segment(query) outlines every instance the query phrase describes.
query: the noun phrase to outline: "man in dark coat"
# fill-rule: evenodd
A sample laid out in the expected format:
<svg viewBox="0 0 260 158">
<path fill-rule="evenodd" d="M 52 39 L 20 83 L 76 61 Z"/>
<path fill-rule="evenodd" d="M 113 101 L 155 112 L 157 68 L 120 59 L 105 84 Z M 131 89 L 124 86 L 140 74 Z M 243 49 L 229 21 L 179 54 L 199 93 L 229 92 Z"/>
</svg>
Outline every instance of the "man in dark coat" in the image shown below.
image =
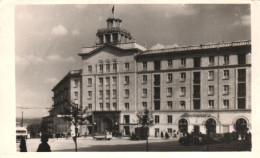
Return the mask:
<svg viewBox="0 0 260 158">
<path fill-rule="evenodd" d="M 37 150 L 37 152 L 51 152 L 51 150 L 49 144 L 47 143 L 48 141 L 48 136 L 44 134 L 43 134 L 41 138 L 41 142 L 42 142 L 39 146 Z"/>
</svg>

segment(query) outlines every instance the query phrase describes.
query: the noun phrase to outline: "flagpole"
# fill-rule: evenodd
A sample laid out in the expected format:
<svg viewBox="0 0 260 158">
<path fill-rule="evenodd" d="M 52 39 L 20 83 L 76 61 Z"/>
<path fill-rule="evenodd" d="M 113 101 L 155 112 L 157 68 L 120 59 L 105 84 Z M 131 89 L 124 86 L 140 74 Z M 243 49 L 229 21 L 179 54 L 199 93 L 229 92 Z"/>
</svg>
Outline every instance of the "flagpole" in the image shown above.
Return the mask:
<svg viewBox="0 0 260 158">
<path fill-rule="evenodd" d="M 114 7 L 114 5 L 112 9 L 113 18 L 115 18 Z"/>
</svg>

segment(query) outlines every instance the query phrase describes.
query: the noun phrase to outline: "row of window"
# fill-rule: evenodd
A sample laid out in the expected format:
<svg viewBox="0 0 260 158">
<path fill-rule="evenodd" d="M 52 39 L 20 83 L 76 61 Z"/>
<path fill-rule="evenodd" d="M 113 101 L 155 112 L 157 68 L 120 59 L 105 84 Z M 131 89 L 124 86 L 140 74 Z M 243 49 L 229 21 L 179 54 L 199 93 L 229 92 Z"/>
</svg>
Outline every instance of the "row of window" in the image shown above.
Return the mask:
<svg viewBox="0 0 260 158">
<path fill-rule="evenodd" d="M 110 66 L 111 66 L 109 62 L 107 60 L 107 62 L 103 64 L 101 61 L 98 65 L 99 67 L 99 72 L 103 72 L 104 71 L 104 67 L 105 65 L 106 72 L 110 72 Z M 246 62 L 246 55 L 244 54 L 239 54 L 238 57 L 238 64 L 245 64 Z M 201 59 L 200 57 L 196 57 L 194 58 L 193 59 L 194 67 L 200 67 L 201 65 Z M 209 66 L 214 66 L 215 64 L 215 56 L 208 56 Z M 160 70 L 161 68 L 161 61 L 154 61 L 154 70 Z M 228 65 L 230 63 L 229 56 L 230 55 L 225 55 L 223 59 L 223 63 L 224 65 Z M 180 61 L 180 67 L 186 67 L 186 58 L 181 58 Z M 167 66 L 170 67 L 168 68 L 173 67 L 173 59 L 168 59 L 167 62 Z M 117 71 L 117 65 L 116 61 L 113 61 L 112 65 L 112 69 L 113 71 Z M 127 71 L 129 71 L 130 65 L 127 61 L 125 64 L 124 62 L 124 69 Z M 143 70 L 147 70 L 147 63 L 145 60 L 142 64 L 142 68 Z M 92 73 L 92 65 L 88 66 L 88 72 L 91 73 Z"/>
<path fill-rule="evenodd" d="M 214 102 L 215 104 L 214 100 L 208 100 L 208 103 L 209 109 L 215 109 L 214 104 L 215 106 Z M 223 100 L 223 108 L 225 109 L 229 109 L 229 100 Z M 173 102 L 171 101 L 167 101 L 167 109 L 169 110 L 173 110 Z M 186 108 L 186 102 L 184 101 L 180 101 L 180 109 L 181 109 L 185 110 Z M 112 107 L 115 111 L 117 108 L 117 103 L 115 102 L 113 104 L 112 102 Z M 100 110 L 104 110 L 104 105 L 103 103 L 99 103 L 99 106 Z M 106 103 L 105 106 L 106 104 L 106 110 L 111 110 L 110 103 Z M 142 105 L 145 110 L 147 107 L 147 102 L 142 102 Z M 127 103 L 129 102 L 125 103 L 125 110 L 129 110 L 129 103 Z M 88 110 L 92 110 L 92 104 L 88 104 Z M 155 110 L 160 110 L 160 106 L 159 108 L 155 106 Z"/>
<path fill-rule="evenodd" d="M 214 94 L 214 86 L 212 85 L 210 86 L 208 86 L 208 94 L 209 96 L 213 96 Z M 229 93 L 229 85 L 223 85 L 223 95 L 228 95 Z M 173 89 L 172 87 L 168 87 L 167 90 L 167 94 L 166 92 L 167 97 L 172 97 L 173 95 Z M 186 93 L 186 87 L 180 87 L 180 97 L 185 97 Z M 142 89 L 142 96 L 143 98 L 147 98 L 147 89 Z M 129 89 L 125 89 L 124 92 L 124 98 L 129 98 Z M 112 98 L 117 98 L 117 90 L 113 89 L 115 90 L 112 90 Z M 106 94 L 105 98 L 110 98 L 110 90 L 106 90 L 105 92 Z M 100 90 L 99 93 L 99 98 L 102 99 L 103 97 L 103 90 Z M 88 99 L 92 99 L 92 91 L 88 91 Z M 78 99 L 78 92 L 75 92 L 75 99 Z"/>
<path fill-rule="evenodd" d="M 223 70 L 223 79 L 229 79 L 229 70 Z M 208 74 L 208 80 L 214 80 L 214 71 L 209 71 Z M 186 74 L 185 72 L 181 72 L 180 75 L 180 81 L 184 82 L 186 79 Z M 167 82 L 170 83 L 173 81 L 173 74 L 169 73 L 168 75 L 167 73 Z M 124 84 L 129 84 L 130 82 L 129 76 L 124 76 Z M 147 84 L 147 75 L 143 75 L 142 78 L 142 82 L 143 84 Z M 105 85 L 109 85 L 110 83 L 110 77 L 105 77 Z M 113 76 L 112 79 L 112 84 L 114 84 L 115 85 L 117 81 L 117 77 L 115 76 Z M 88 86 L 92 86 L 92 78 L 88 78 L 88 82 L 87 84 Z M 103 77 L 100 77 L 99 80 L 99 85 L 102 86 L 104 81 L 103 82 Z"/>
</svg>

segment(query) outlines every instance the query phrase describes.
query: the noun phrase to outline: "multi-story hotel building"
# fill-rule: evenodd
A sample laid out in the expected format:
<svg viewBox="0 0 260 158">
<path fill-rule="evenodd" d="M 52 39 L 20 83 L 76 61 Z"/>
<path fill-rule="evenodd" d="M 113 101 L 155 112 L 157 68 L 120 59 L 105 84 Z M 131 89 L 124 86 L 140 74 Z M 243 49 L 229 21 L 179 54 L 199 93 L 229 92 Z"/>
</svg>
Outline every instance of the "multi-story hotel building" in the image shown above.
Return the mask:
<svg viewBox="0 0 260 158">
<path fill-rule="evenodd" d="M 83 47 L 82 52 L 78 54 L 82 57 L 81 90 L 81 94 L 77 96 L 82 100 L 78 102 L 83 108 L 87 107 L 92 114 L 91 125 L 86 129 L 88 133 L 101 132 L 105 130 L 112 131 L 119 131 L 128 136 L 137 127 L 136 112 L 147 108 L 152 111 L 154 118 L 154 125 L 150 127 L 150 136 L 154 136 L 156 132 L 167 132 L 171 134 L 174 130 L 177 131 L 199 132 L 206 133 L 209 127 L 214 132 L 221 133 L 244 130 L 251 127 L 251 41 L 225 42 L 211 44 L 190 46 L 156 50 L 148 50 L 134 41 L 131 33 L 121 26 L 122 19 L 114 18 L 107 18 L 107 28 L 97 30 L 96 36 L 96 45 L 93 47 Z"/>
</svg>

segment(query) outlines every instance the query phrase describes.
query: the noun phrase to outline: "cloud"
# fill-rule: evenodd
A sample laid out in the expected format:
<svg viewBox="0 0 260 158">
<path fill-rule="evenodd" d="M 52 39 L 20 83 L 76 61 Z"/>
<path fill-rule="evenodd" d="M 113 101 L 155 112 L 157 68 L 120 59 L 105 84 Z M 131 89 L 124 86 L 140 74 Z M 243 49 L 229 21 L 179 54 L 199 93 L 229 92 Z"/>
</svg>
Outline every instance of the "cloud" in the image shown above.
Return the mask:
<svg viewBox="0 0 260 158">
<path fill-rule="evenodd" d="M 237 20 L 233 23 L 233 26 L 238 26 L 239 25 L 246 26 L 251 25 L 251 16 L 249 15 L 245 15 L 243 16 L 242 16 Z"/>
<path fill-rule="evenodd" d="M 62 25 L 59 25 L 55 27 L 52 29 L 52 34 L 55 35 L 61 35 L 62 36 L 67 34 L 68 32 L 66 28 Z"/>
<path fill-rule="evenodd" d="M 79 4 L 75 4 L 74 7 L 81 10 L 85 9 L 87 6 L 88 5 Z"/>
<path fill-rule="evenodd" d="M 178 47 L 178 45 L 177 44 L 169 45 L 163 45 L 159 43 L 157 43 L 157 44 L 151 47 L 150 50 L 163 49 L 171 48 Z"/>
<path fill-rule="evenodd" d="M 59 62 L 63 61 L 68 62 L 73 62 L 76 60 L 72 57 L 62 58 L 62 57 L 56 54 L 52 55 L 50 55 L 46 57 L 47 60 L 55 62 Z"/>
<path fill-rule="evenodd" d="M 49 84 L 54 84 L 58 83 L 58 79 L 54 77 L 47 77 L 44 81 Z"/>
<path fill-rule="evenodd" d="M 197 11 L 192 5 L 185 4 L 181 4 L 183 5 L 171 5 L 167 6 L 166 10 L 171 10 L 166 12 L 165 12 L 164 16 L 167 18 L 168 18 L 179 16 L 183 16 L 181 15 L 186 16 L 193 15 L 198 13 L 198 9 Z"/>
<path fill-rule="evenodd" d="M 27 66 L 31 64 L 36 64 L 43 63 L 45 62 L 43 58 L 36 56 L 32 54 L 28 55 L 24 55 L 22 56 L 16 55 L 15 58 L 16 64 L 22 66 Z"/>
<path fill-rule="evenodd" d="M 75 29 L 71 31 L 71 34 L 74 36 L 79 35 L 79 31 Z"/>
</svg>

